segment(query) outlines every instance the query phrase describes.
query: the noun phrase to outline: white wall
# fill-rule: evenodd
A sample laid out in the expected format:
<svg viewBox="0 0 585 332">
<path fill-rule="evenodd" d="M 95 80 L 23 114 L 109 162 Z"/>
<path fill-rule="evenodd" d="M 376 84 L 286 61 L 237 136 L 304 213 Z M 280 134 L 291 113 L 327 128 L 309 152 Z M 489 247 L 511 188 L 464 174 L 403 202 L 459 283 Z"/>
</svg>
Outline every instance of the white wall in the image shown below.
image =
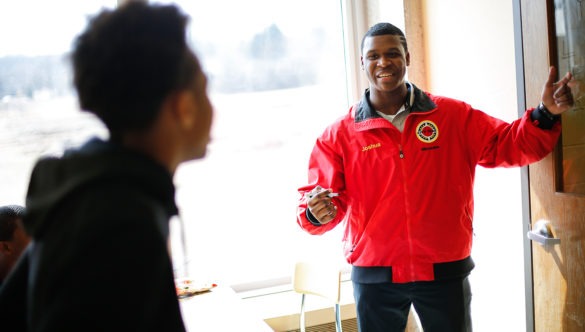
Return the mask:
<svg viewBox="0 0 585 332">
<path fill-rule="evenodd" d="M 517 119 L 517 99 L 512 0 L 426 0 L 426 10 L 427 62 L 430 91 L 435 94 L 458 98 L 492 115 L 507 121 Z M 520 169 L 485 169 L 478 166 L 475 190 L 476 199 L 474 229 L 475 234 L 473 256 L 477 266 L 471 276 L 473 296 L 472 307 L 474 331 L 525 331 L 525 318 L 523 252 L 522 242 L 525 235 L 522 229 Z"/>
</svg>

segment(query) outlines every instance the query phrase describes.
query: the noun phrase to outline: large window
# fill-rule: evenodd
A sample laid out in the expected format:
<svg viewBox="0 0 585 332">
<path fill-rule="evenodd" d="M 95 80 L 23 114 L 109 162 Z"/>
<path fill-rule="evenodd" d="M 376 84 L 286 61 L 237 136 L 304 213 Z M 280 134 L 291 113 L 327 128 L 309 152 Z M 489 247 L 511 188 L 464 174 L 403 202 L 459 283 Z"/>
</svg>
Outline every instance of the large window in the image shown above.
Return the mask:
<svg viewBox="0 0 585 332">
<path fill-rule="evenodd" d="M 307 160 L 315 138 L 325 126 L 346 111 L 348 103 L 346 88 L 341 10 L 339 0 L 286 2 L 267 1 L 185 1 L 179 5 L 191 16 L 190 31 L 193 46 L 200 58 L 210 81 L 210 94 L 215 107 L 213 138 L 207 158 L 181 166 L 176 175 L 177 198 L 184 227 L 189 271 L 184 270 L 180 236 L 173 237 L 178 274 L 187 274 L 196 279 L 238 284 L 289 276 L 294 259 L 300 255 L 320 253 L 341 261 L 340 231 L 320 237 L 312 237 L 302 232 L 295 222 L 296 188 L 306 182 Z M 91 114 L 80 112 L 71 83 L 71 74 L 68 55 L 73 39 L 86 26 L 87 18 L 103 7 L 114 8 L 117 1 L 23 1 L 0 5 L 0 35 L 3 42 L 0 57 L 0 175 L 3 181 L 0 192 L 0 204 L 23 204 L 32 166 L 40 156 L 60 153 L 66 148 L 79 145 L 92 135 L 107 137 L 105 129 Z M 44 14 L 60 8 L 59 18 Z"/>
<path fill-rule="evenodd" d="M 316 138 L 326 126 L 348 110 L 341 7 L 339 0 L 313 1 L 274 1 L 270 0 L 238 1 L 183 1 L 178 3 L 191 16 L 190 37 L 194 49 L 200 58 L 210 82 L 209 92 L 215 108 L 215 119 L 208 156 L 204 159 L 183 165 L 176 174 L 177 199 L 185 232 L 188 271 L 180 270 L 182 259 L 176 261 L 179 275 L 186 272 L 195 279 L 217 281 L 233 285 L 258 285 L 257 281 L 278 280 L 290 275 L 294 260 L 303 256 L 325 255 L 342 263 L 341 228 L 327 235 L 314 237 L 303 232 L 296 223 L 297 188 L 307 182 L 308 157 Z M 174 254 L 181 253 L 180 242 L 174 241 Z"/>
</svg>

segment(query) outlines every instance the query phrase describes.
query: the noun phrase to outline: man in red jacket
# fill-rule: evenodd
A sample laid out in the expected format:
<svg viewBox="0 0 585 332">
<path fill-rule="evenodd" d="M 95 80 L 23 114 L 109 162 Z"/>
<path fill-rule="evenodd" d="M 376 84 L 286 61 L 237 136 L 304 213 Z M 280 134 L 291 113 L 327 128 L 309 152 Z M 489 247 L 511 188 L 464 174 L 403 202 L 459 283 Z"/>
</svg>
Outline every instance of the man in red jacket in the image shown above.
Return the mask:
<svg viewBox="0 0 585 332">
<path fill-rule="evenodd" d="M 511 123 L 494 118 L 460 101 L 423 92 L 404 78 L 410 59 L 406 39 L 402 31 L 389 23 L 379 23 L 370 28 L 361 41 L 361 65 L 369 80 L 369 86 L 360 102 L 352 106 L 347 114 L 328 127 L 316 142 L 309 163 L 309 184 L 298 189 L 301 194 L 297 217 L 298 224 L 310 234 L 321 234 L 344 222 L 344 252 L 352 268 L 352 278 L 360 331 L 404 331 L 411 303 L 417 312 L 425 331 L 471 331 L 470 305 L 471 297 L 468 276 L 474 266 L 471 256 L 473 205 L 473 185 L 476 166 L 493 167 L 523 166 L 540 160 L 551 152 L 560 134 L 559 115 L 573 106 L 573 97 L 567 84 L 572 78 L 570 73 L 554 84 L 556 70 L 552 67 L 542 93 L 542 103 L 536 108 L 527 110 L 521 118 Z"/>
</svg>

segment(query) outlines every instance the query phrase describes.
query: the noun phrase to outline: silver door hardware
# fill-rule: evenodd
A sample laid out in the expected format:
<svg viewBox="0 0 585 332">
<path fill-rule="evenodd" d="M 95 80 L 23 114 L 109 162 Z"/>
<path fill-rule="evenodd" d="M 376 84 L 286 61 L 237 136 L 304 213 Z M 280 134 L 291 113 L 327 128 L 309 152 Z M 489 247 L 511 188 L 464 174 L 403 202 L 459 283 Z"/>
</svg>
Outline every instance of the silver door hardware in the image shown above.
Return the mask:
<svg viewBox="0 0 585 332">
<path fill-rule="evenodd" d="M 532 230 L 527 232 L 527 237 L 532 240 L 544 246 L 560 244 L 560 239 L 554 238 L 551 229 L 550 223 L 545 220 L 538 220 L 534 225 Z"/>
</svg>

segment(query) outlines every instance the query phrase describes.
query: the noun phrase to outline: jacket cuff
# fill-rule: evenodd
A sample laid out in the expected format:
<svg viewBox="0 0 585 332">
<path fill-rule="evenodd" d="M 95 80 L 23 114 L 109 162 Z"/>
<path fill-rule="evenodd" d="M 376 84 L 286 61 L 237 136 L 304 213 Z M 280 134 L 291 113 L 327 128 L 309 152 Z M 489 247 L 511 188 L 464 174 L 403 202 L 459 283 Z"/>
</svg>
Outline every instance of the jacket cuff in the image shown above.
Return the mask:
<svg viewBox="0 0 585 332">
<path fill-rule="evenodd" d="M 532 111 L 530 115 L 532 123 L 538 127 L 542 129 L 550 129 L 559 121 L 560 115 L 553 114 L 545 107 L 543 103 L 540 103 L 540 105 Z"/>
<path fill-rule="evenodd" d="M 309 222 L 315 226 L 320 226 L 324 225 L 322 224 L 317 220 L 315 216 L 313 216 L 311 212 L 310 212 L 308 208 L 307 208 L 305 213 L 307 218 Z"/>
</svg>

